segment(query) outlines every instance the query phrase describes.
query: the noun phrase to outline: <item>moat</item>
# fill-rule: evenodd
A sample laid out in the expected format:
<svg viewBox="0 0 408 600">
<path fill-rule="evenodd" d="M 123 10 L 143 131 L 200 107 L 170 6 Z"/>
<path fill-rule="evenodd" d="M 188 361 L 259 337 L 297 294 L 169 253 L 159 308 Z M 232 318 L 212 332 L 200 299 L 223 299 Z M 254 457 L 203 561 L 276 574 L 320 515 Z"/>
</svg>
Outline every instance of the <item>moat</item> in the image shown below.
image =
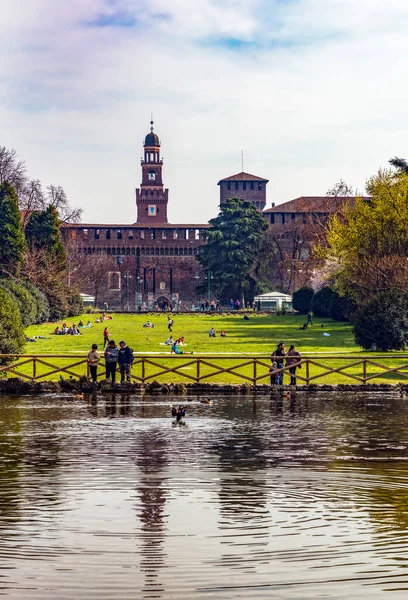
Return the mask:
<svg viewBox="0 0 408 600">
<path fill-rule="evenodd" d="M 76 600 L 81 599 L 214 599 L 221 600 L 347 598 L 406 598 L 408 591 L 408 400 L 398 392 L 357 393 L 333 392 L 315 394 L 298 392 L 281 396 L 213 396 L 210 406 L 194 396 L 181 399 L 188 406 L 185 426 L 173 425 L 169 404 L 178 404 L 181 398 L 116 395 L 94 398 L 56 395 L 0 397 L 0 595 L 7 598 Z"/>
</svg>

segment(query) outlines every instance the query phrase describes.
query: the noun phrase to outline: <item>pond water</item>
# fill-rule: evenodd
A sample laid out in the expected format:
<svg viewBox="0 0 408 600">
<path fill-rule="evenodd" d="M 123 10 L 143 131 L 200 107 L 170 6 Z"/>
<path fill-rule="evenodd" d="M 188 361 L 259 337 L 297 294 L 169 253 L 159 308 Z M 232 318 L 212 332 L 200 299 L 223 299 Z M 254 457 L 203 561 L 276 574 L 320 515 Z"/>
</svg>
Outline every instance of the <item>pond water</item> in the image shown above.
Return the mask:
<svg viewBox="0 0 408 600">
<path fill-rule="evenodd" d="M 183 398 L 189 409 L 184 427 L 172 425 L 169 404 L 180 399 L 131 397 L 119 395 L 95 400 L 56 396 L 0 398 L 0 595 L 8 598 L 73 600 L 84 599 L 210 599 L 223 600 L 248 599 L 385 598 L 407 598 L 408 590 L 408 401 L 397 393 L 359 394 L 325 392 L 314 395 L 298 392 L 290 397 L 215 397 L 211 406 L 203 404 L 196 398 Z"/>
</svg>

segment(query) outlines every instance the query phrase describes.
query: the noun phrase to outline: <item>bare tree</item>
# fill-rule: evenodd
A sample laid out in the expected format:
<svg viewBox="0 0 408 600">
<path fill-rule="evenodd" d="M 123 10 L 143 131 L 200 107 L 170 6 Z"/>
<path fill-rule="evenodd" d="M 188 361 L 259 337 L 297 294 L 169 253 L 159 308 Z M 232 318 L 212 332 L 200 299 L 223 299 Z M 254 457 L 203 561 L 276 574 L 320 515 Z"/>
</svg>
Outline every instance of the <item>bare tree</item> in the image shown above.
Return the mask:
<svg viewBox="0 0 408 600">
<path fill-rule="evenodd" d="M 0 146 L 0 184 L 7 181 L 13 185 L 18 195 L 23 189 L 27 181 L 26 169 L 24 161 L 19 161 L 15 149 L 8 150 L 5 146 Z"/>
<path fill-rule="evenodd" d="M 81 221 L 81 217 L 83 210 L 79 208 L 72 208 L 69 204 L 65 191 L 61 186 L 50 185 L 46 188 L 45 201 L 45 207 L 52 206 L 56 209 L 62 222 L 67 223 L 76 223 Z"/>
<path fill-rule="evenodd" d="M 100 301 L 101 296 L 108 286 L 108 273 L 113 270 L 116 270 L 114 261 L 112 257 L 107 255 L 90 255 L 84 254 L 77 250 L 73 249 L 72 253 L 68 250 L 69 285 L 74 286 L 82 292 L 89 293 L 95 297 L 95 306 Z"/>
<path fill-rule="evenodd" d="M 326 196 L 331 197 L 339 198 L 352 197 L 356 195 L 354 188 L 346 183 L 341 179 L 333 187 L 327 191 Z"/>
</svg>

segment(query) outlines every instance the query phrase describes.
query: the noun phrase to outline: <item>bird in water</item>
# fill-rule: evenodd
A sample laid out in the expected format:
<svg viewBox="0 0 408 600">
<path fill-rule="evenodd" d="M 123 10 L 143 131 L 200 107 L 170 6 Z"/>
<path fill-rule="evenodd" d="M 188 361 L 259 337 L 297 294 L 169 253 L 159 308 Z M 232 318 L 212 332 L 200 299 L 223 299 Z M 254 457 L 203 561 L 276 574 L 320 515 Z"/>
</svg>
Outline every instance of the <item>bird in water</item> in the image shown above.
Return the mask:
<svg viewBox="0 0 408 600">
<path fill-rule="evenodd" d="M 200 403 L 207 405 L 212 405 L 212 400 L 208 399 L 203 399 L 205 400 L 200 400 Z"/>
<path fill-rule="evenodd" d="M 184 418 L 186 414 L 187 406 L 184 406 L 180 404 L 177 408 L 174 406 L 171 407 L 172 411 L 172 416 L 176 418 L 177 423 L 181 422 L 182 418 Z"/>
</svg>

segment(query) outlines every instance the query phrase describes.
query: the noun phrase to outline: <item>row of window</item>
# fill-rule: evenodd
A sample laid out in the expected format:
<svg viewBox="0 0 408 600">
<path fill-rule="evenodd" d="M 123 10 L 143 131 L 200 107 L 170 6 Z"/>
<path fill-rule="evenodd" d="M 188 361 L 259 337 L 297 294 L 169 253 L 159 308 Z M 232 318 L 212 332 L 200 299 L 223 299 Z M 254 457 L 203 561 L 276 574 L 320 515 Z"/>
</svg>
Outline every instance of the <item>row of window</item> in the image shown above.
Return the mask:
<svg viewBox="0 0 408 600">
<path fill-rule="evenodd" d="M 155 248 L 106 248 L 85 247 L 81 250 L 85 254 L 109 255 L 116 256 L 125 256 L 123 255 L 132 256 L 196 256 L 198 252 L 197 248 Z"/>
<path fill-rule="evenodd" d="M 132 240 L 135 238 L 135 233 L 139 231 L 139 235 L 137 239 L 172 239 L 195 240 L 200 241 L 203 237 L 203 233 L 200 229 L 190 230 L 192 229 L 170 230 L 165 229 L 161 230 L 155 229 L 126 230 L 128 234 L 127 238 L 124 238 L 124 231 L 121 229 L 89 229 L 85 228 L 81 230 L 83 239 L 92 239 L 92 232 L 94 232 L 94 240 L 104 239 L 108 240 L 117 238 L 119 240 L 125 239 Z M 105 233 L 105 238 L 101 237 Z"/>
<path fill-rule="evenodd" d="M 159 161 L 159 153 L 157 152 L 145 152 L 145 162 L 154 162 L 158 163 Z"/>
<path fill-rule="evenodd" d="M 327 220 L 327 214 L 321 213 L 269 213 L 270 219 L 270 224 L 287 224 L 291 222 L 295 221 L 296 217 L 302 218 L 302 224 L 311 223 L 318 223 Z"/>
<path fill-rule="evenodd" d="M 248 182 L 245 181 L 241 182 L 233 182 L 229 181 L 228 183 L 227 181 L 227 189 L 230 190 L 232 189 L 232 184 L 234 184 L 234 188 L 237 192 L 240 189 L 244 190 L 243 191 L 247 190 L 247 182 L 249 185 L 251 190 L 257 189 L 258 191 L 262 190 L 262 183 Z M 240 185 L 241 183 L 241 187 L 239 187 Z M 255 187 L 256 184 L 256 189 Z"/>
</svg>

